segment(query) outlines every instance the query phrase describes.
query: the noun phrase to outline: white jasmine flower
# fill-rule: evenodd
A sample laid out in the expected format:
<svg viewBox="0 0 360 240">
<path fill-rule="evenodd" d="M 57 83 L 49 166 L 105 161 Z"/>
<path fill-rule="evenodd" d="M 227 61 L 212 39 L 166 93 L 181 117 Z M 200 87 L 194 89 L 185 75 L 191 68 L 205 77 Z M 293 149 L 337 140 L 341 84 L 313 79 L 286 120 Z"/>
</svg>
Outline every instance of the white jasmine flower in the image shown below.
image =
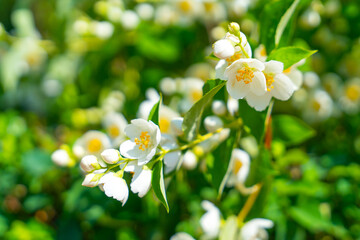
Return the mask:
<svg viewBox="0 0 360 240">
<path fill-rule="evenodd" d="M 203 7 L 203 11 L 201 13 L 200 17 L 206 22 L 218 22 L 222 21 L 226 19 L 227 12 L 226 11 L 225 5 L 221 2 L 210 0 L 202 0 Z"/>
<path fill-rule="evenodd" d="M 152 88 L 148 88 L 150 89 L 147 89 L 145 94 L 147 98 L 146 100 L 141 103 L 138 110 L 137 115 L 138 118 L 147 119 L 153 106 L 159 101 L 160 97 L 160 96 L 156 90 Z"/>
<path fill-rule="evenodd" d="M 146 195 L 149 190 L 150 190 L 151 184 L 152 174 L 152 170 L 151 170 L 144 166 L 134 166 L 134 171 L 133 169 L 134 174 L 130 185 L 131 189 L 132 192 L 136 194 L 141 198 Z"/>
<path fill-rule="evenodd" d="M 171 122 L 174 119 L 176 119 L 180 117 L 180 115 L 175 111 L 168 107 L 164 105 L 163 104 L 160 108 L 159 115 L 159 125 L 161 133 L 166 134 L 168 134 L 172 133 Z"/>
<path fill-rule="evenodd" d="M 309 88 L 313 88 L 317 87 L 320 83 L 320 79 L 318 75 L 314 72 L 305 72 L 303 78 L 304 76 L 304 85 Z"/>
<path fill-rule="evenodd" d="M 227 91 L 229 92 L 230 96 L 236 99 L 241 99 L 248 95 L 250 92 L 258 96 L 266 94 L 267 89 L 266 82 L 266 78 L 262 72 L 265 68 L 263 63 L 256 59 L 239 59 L 234 62 L 228 67 L 226 69 L 224 75 L 228 80 L 227 83 Z"/>
<path fill-rule="evenodd" d="M 235 48 L 231 41 L 230 41 L 227 39 L 223 39 L 216 41 L 213 46 L 215 56 L 221 59 L 226 59 L 234 55 L 235 53 Z"/>
<path fill-rule="evenodd" d="M 318 12 L 312 9 L 307 9 L 300 17 L 300 24 L 305 28 L 314 28 L 318 26 L 321 22 L 321 18 Z"/>
<path fill-rule="evenodd" d="M 212 109 L 213 113 L 219 116 L 225 115 L 227 111 L 227 110 L 226 106 L 224 102 L 220 100 L 214 100 L 212 104 Z"/>
<path fill-rule="evenodd" d="M 124 116 L 122 114 L 115 112 L 108 112 L 104 117 L 102 123 L 108 134 L 112 140 L 112 142 L 114 147 L 118 147 L 125 139 L 124 129 L 128 123 Z"/>
<path fill-rule="evenodd" d="M 208 201 L 204 200 L 201 204 L 204 210 L 206 210 L 206 213 L 201 217 L 200 221 L 200 225 L 203 231 L 204 231 L 204 235 L 208 238 L 213 239 L 217 237 L 219 233 L 220 229 L 221 218 L 221 214 L 218 208 L 212 203 Z"/>
<path fill-rule="evenodd" d="M 138 26 L 139 22 L 139 18 L 137 14 L 133 11 L 129 10 L 125 10 L 127 11 L 124 11 L 121 17 L 121 22 L 123 27 L 128 30 L 132 30 L 136 28 Z"/>
<path fill-rule="evenodd" d="M 181 117 L 176 117 L 171 120 L 170 125 L 172 131 L 175 135 L 180 136 L 183 134 L 182 126 L 183 122 L 183 118 Z"/>
<path fill-rule="evenodd" d="M 240 238 L 243 240 L 251 240 L 255 239 L 264 240 L 268 239 L 268 235 L 265 229 L 272 228 L 274 224 L 271 220 L 259 218 L 256 218 L 256 219 L 249 220 L 251 221 L 245 223 L 240 232 Z"/>
<path fill-rule="evenodd" d="M 107 196 L 115 199 L 122 202 L 122 207 L 125 204 L 128 198 L 129 192 L 128 187 L 125 180 L 117 175 L 116 173 L 112 172 L 108 172 L 99 180 L 99 184 L 103 184 L 102 188 Z"/>
<path fill-rule="evenodd" d="M 229 187 L 237 184 L 238 183 L 244 185 L 245 181 L 246 181 L 250 168 L 250 157 L 248 153 L 240 149 L 233 149 L 230 162 L 232 165 L 232 173 L 229 178 L 228 183 Z"/>
<path fill-rule="evenodd" d="M 187 233 L 183 232 L 179 232 L 175 234 L 169 239 L 172 240 L 195 240 L 194 238 Z"/>
<path fill-rule="evenodd" d="M 80 166 L 83 171 L 88 172 L 88 173 L 101 168 L 101 167 L 98 162 L 97 157 L 93 155 L 89 155 L 85 156 L 81 159 Z"/>
<path fill-rule="evenodd" d="M 217 130 L 218 129 L 223 127 L 223 123 L 221 119 L 217 116 L 208 116 L 204 119 L 204 123 L 205 129 L 209 132 L 213 132 Z"/>
<path fill-rule="evenodd" d="M 308 100 L 307 101 L 305 108 L 303 111 L 303 116 L 307 121 L 312 122 L 321 121 L 325 120 L 330 117 L 333 111 L 333 102 L 331 98 L 328 94 L 328 93 L 322 90 L 316 90 L 315 92 L 310 95 Z"/>
<path fill-rule="evenodd" d="M 164 156 L 164 162 L 165 166 L 164 173 L 167 174 L 173 171 L 177 166 L 180 159 L 181 153 L 180 149 L 179 151 L 176 151 L 168 153 Z M 175 138 L 171 135 L 166 134 L 162 134 L 161 142 L 160 144 L 165 150 L 169 150 L 178 148 L 178 145 Z"/>
<path fill-rule="evenodd" d="M 63 149 L 59 149 L 52 153 L 51 158 L 54 163 L 59 166 L 68 166 L 72 165 L 73 160 L 70 157 L 67 151 Z"/>
<path fill-rule="evenodd" d="M 135 7 L 136 11 L 140 18 L 145 20 L 149 20 L 153 17 L 154 13 L 154 7 L 150 4 L 146 3 L 143 3 L 139 4 Z"/>
<path fill-rule="evenodd" d="M 155 18 L 155 22 L 163 26 L 167 26 L 173 24 L 178 20 L 179 16 L 178 12 L 174 10 L 175 9 L 168 5 L 161 5 L 156 8 Z"/>
<path fill-rule="evenodd" d="M 324 88 L 334 99 L 339 99 L 343 92 L 343 88 L 342 79 L 337 74 L 333 73 L 326 73 L 326 74 L 322 76 L 322 80 L 321 81 Z"/>
<path fill-rule="evenodd" d="M 266 93 L 261 96 L 256 95 L 256 94 L 251 92 L 246 96 L 246 100 L 249 105 L 254 108 L 258 111 L 263 111 L 269 104 L 272 97 L 284 101 L 289 99 L 292 95 L 296 88 L 290 79 L 286 75 L 282 73 L 283 71 L 283 63 L 281 62 L 273 60 L 265 63 L 265 68 L 263 72 L 266 80 L 266 85 L 267 89 Z"/>
<path fill-rule="evenodd" d="M 203 95 L 202 88 L 204 84 L 204 83 L 201 79 L 195 78 L 184 78 L 183 83 L 181 91 L 184 95 L 185 97 L 180 103 L 181 110 L 184 112 L 188 111 L 193 105 L 193 104 L 199 100 L 200 100 Z"/>
<path fill-rule="evenodd" d="M 86 155 L 94 155 L 98 156 L 103 150 L 111 147 L 111 143 L 110 140 L 107 135 L 99 131 L 92 130 L 87 132 L 74 143 L 73 148 L 73 153 L 79 158 L 81 158 Z"/>
<path fill-rule="evenodd" d="M 111 23 L 104 21 L 100 22 L 94 22 L 92 25 L 93 29 L 93 33 L 98 37 L 102 39 L 106 39 L 110 38 L 113 34 L 114 30 L 114 26 Z"/>
<path fill-rule="evenodd" d="M 184 155 L 183 158 L 183 162 L 182 164 L 184 168 L 188 170 L 192 170 L 196 168 L 197 164 L 197 157 L 191 150 L 187 150 Z"/>
<path fill-rule="evenodd" d="M 267 58 L 267 54 L 265 46 L 262 44 L 261 44 L 257 47 L 259 48 L 256 48 L 254 52 L 255 58 L 263 62 L 265 62 Z"/>
<path fill-rule="evenodd" d="M 114 149 L 105 149 L 101 154 L 102 159 L 107 163 L 110 164 L 114 164 L 118 162 L 120 157 L 120 152 L 118 150 Z"/>
<path fill-rule="evenodd" d="M 349 114 L 354 114 L 359 112 L 360 108 L 360 78 L 353 78 L 346 83 L 343 90 L 343 96 L 341 96 L 340 100 L 340 104 L 345 112 Z"/>
<path fill-rule="evenodd" d="M 131 139 L 124 142 L 120 145 L 120 151 L 123 156 L 134 159 L 138 159 L 139 165 L 143 165 L 150 161 L 155 154 L 158 145 L 159 145 L 161 138 L 160 128 L 151 121 L 147 121 L 143 119 L 136 119 L 131 121 L 131 123 L 125 129 L 125 134 Z"/>
<path fill-rule="evenodd" d="M 163 78 L 160 82 L 160 86 L 161 92 L 165 95 L 171 95 L 175 93 L 177 89 L 176 83 L 174 79 L 167 77 L 165 78 Z"/>
</svg>

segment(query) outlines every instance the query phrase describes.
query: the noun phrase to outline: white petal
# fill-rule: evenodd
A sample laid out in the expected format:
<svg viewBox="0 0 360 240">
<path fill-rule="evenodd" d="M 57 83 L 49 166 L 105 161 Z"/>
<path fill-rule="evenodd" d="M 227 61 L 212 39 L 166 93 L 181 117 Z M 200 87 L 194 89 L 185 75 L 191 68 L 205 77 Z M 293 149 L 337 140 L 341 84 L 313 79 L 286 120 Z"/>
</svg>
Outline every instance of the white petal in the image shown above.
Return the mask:
<svg viewBox="0 0 360 240">
<path fill-rule="evenodd" d="M 265 62 L 265 68 L 264 72 L 267 73 L 273 73 L 277 74 L 278 73 L 282 73 L 283 71 L 284 65 L 283 63 L 279 61 L 271 60 L 272 61 Z"/>
<path fill-rule="evenodd" d="M 245 97 L 250 90 L 250 87 L 242 81 L 236 81 L 236 79 L 231 79 L 233 80 L 228 80 L 226 87 L 227 87 L 227 91 L 229 92 L 230 96 L 234 98 L 235 99 L 241 99 Z"/>
<path fill-rule="evenodd" d="M 134 142 L 130 140 L 127 140 L 120 145 L 120 152 L 124 157 L 134 159 L 143 158 L 145 154 L 145 152 L 139 149 L 139 146 Z"/>
<path fill-rule="evenodd" d="M 181 154 L 181 152 L 179 151 L 174 151 L 176 152 L 171 152 L 166 154 L 164 157 L 165 170 L 165 174 L 167 174 L 174 170 L 176 167 L 180 158 Z"/>
<path fill-rule="evenodd" d="M 231 42 L 229 40 L 225 39 L 221 39 L 221 40 L 216 41 L 213 46 L 214 50 L 214 55 L 219 58 L 221 59 L 225 59 L 230 57 L 234 55 L 235 53 L 235 49 Z"/>
<path fill-rule="evenodd" d="M 148 169 L 146 170 L 142 169 L 142 167 L 136 167 L 134 176 L 133 176 L 131 184 L 130 183 L 131 190 L 134 194 L 138 193 L 138 196 L 142 198 L 142 197 L 146 195 L 146 194 L 149 190 L 151 186 L 152 171 Z"/>
<path fill-rule="evenodd" d="M 260 96 L 258 96 L 252 93 L 251 93 L 247 95 L 245 99 L 250 106 L 254 108 L 258 111 L 263 111 L 269 105 L 271 98 L 271 94 L 269 93 L 265 93 L 264 95 Z"/>
<path fill-rule="evenodd" d="M 259 71 L 255 71 L 257 72 L 254 72 L 254 77 L 251 83 L 249 83 L 251 91 L 255 94 L 258 95 L 262 95 L 266 93 L 267 91 L 266 83 L 266 79 L 263 73 Z"/>
<path fill-rule="evenodd" d="M 222 59 L 222 60 L 219 61 L 215 67 L 215 78 L 225 80 L 227 80 L 227 78 L 224 74 L 225 70 L 228 66 L 227 62 L 225 62 L 227 61 Z"/>
<path fill-rule="evenodd" d="M 289 77 L 295 86 L 296 87 L 295 90 L 298 90 L 301 86 L 303 82 L 303 74 L 298 70 L 294 68 L 292 68 L 290 72 L 291 73 L 285 73 L 285 75 Z"/>
<path fill-rule="evenodd" d="M 256 59 L 244 59 L 244 61 L 250 68 L 254 68 L 258 70 L 258 71 L 262 71 L 266 68 L 265 67 L 264 63 Z"/>
<path fill-rule="evenodd" d="M 278 99 L 283 101 L 287 100 L 291 97 L 294 92 L 296 87 L 295 86 L 289 78 L 285 75 L 280 73 L 280 74 L 275 75 L 274 80 L 273 86 L 274 88 L 270 91 L 271 95 Z"/>
</svg>

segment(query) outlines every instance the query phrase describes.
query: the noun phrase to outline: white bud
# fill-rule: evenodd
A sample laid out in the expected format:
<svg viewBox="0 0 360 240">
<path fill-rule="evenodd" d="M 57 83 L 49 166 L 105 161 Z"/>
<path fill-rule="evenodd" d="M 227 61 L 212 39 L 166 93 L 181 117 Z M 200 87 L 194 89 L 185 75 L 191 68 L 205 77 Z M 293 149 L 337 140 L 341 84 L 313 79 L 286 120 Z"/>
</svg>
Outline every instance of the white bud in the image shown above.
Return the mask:
<svg viewBox="0 0 360 240">
<path fill-rule="evenodd" d="M 230 97 L 229 98 L 227 102 L 227 106 L 229 113 L 233 116 L 238 112 L 239 104 L 238 100 Z"/>
<path fill-rule="evenodd" d="M 163 78 L 160 82 L 160 88 L 162 92 L 166 95 L 173 95 L 171 94 L 175 93 L 177 87 L 176 84 L 175 80 L 171 79 L 173 78 L 165 77 L 167 78 Z"/>
<path fill-rule="evenodd" d="M 223 127 L 223 123 L 221 119 L 217 116 L 209 116 L 204 119 L 204 121 L 205 129 L 209 132 L 213 132 L 222 127 Z"/>
<path fill-rule="evenodd" d="M 225 114 L 227 110 L 226 106 L 224 102 L 220 100 L 215 100 L 212 104 L 212 109 L 213 113 L 220 116 Z"/>
<path fill-rule="evenodd" d="M 91 172 L 97 169 L 99 169 L 101 168 L 96 157 L 97 156 L 91 155 L 86 155 L 88 156 L 84 156 L 81 161 L 80 164 L 81 169 L 86 172 Z"/>
<path fill-rule="evenodd" d="M 171 121 L 170 125 L 172 130 L 177 136 L 181 136 L 183 133 L 182 126 L 183 122 L 183 118 L 179 117 L 175 118 L 174 117 Z"/>
<path fill-rule="evenodd" d="M 192 170 L 197 166 L 197 156 L 190 150 L 189 150 L 184 154 L 183 159 L 183 165 L 185 169 Z"/>
<path fill-rule="evenodd" d="M 101 154 L 102 157 L 105 162 L 109 164 L 114 164 L 118 162 L 120 157 L 120 152 L 118 150 L 114 149 L 105 149 Z"/>
<path fill-rule="evenodd" d="M 121 18 L 121 22 L 124 28 L 128 30 L 130 30 L 134 29 L 138 26 L 139 22 L 139 18 L 137 14 L 133 11 L 129 10 L 125 10 Z"/>
<path fill-rule="evenodd" d="M 54 163 L 59 166 L 68 166 L 70 164 L 71 160 L 70 156 L 68 155 L 67 151 L 66 151 L 62 149 L 57 149 L 51 156 L 51 158 Z"/>
<path fill-rule="evenodd" d="M 90 173 L 86 175 L 85 178 L 82 183 L 82 186 L 90 187 L 94 187 L 97 186 L 100 179 L 102 175 L 93 173 Z"/>
<path fill-rule="evenodd" d="M 221 59 L 225 59 L 230 57 L 234 55 L 235 53 L 235 49 L 233 45 L 229 40 L 225 39 L 221 39 L 221 40 L 216 41 L 213 46 L 215 56 Z"/>
</svg>

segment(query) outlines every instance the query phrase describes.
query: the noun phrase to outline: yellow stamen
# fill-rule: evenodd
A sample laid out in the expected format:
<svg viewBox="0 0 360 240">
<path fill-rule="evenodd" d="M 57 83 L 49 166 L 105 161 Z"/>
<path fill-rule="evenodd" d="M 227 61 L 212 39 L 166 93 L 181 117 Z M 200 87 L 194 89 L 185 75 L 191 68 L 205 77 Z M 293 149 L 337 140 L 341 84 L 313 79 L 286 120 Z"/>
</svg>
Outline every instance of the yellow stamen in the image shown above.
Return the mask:
<svg viewBox="0 0 360 240">
<path fill-rule="evenodd" d="M 262 47 L 260 51 L 260 55 L 262 56 L 266 56 L 267 54 L 265 47 Z"/>
<path fill-rule="evenodd" d="M 120 129 L 117 127 L 119 126 L 117 126 L 113 124 L 114 125 L 110 125 L 107 130 L 108 130 L 108 132 L 110 136 L 110 137 L 114 138 L 119 136 L 120 134 Z"/>
<path fill-rule="evenodd" d="M 186 1 L 181 1 L 179 4 L 180 11 L 181 10 L 184 12 L 189 12 L 191 9 L 191 3 L 190 5 L 189 1 L 188 1 L 184 0 Z"/>
<path fill-rule="evenodd" d="M 198 101 L 202 96 L 202 91 L 197 89 L 195 89 L 191 91 L 191 98 L 193 101 L 194 102 Z"/>
<path fill-rule="evenodd" d="M 147 131 L 143 132 L 141 132 L 141 134 L 139 138 L 135 138 L 135 141 L 136 145 L 139 145 L 139 149 L 143 151 L 149 147 L 150 142 L 150 138 L 151 138 Z M 139 139 L 140 137 L 140 141 Z"/>
<path fill-rule="evenodd" d="M 247 84 L 251 83 L 254 76 L 253 70 L 249 67 L 245 66 L 237 71 L 236 79 L 239 83 L 239 81 L 244 81 L 245 84 Z"/>
<path fill-rule="evenodd" d="M 162 118 L 160 117 L 159 125 L 160 129 L 161 132 L 164 133 L 168 133 L 168 132 L 170 128 L 170 122 L 168 118 Z"/>
<path fill-rule="evenodd" d="M 275 87 L 271 85 L 274 83 L 274 78 L 273 74 L 268 74 L 264 73 L 266 79 L 267 91 L 270 91 Z"/>
<path fill-rule="evenodd" d="M 282 72 L 285 73 L 290 73 L 291 71 L 291 67 L 290 67 L 286 69 Z"/>
<path fill-rule="evenodd" d="M 102 146 L 102 142 L 98 139 L 94 138 L 96 139 L 92 139 L 88 142 L 87 146 L 88 152 L 92 153 L 99 152 L 101 150 Z"/>
<path fill-rule="evenodd" d="M 241 52 L 238 52 L 236 53 L 232 56 L 226 59 L 226 60 L 228 63 L 228 65 L 230 65 L 235 61 L 241 58 L 243 55 Z"/>
<path fill-rule="evenodd" d="M 354 85 L 353 86 L 349 86 L 346 90 L 346 91 L 345 95 L 346 93 L 347 98 L 354 102 L 358 100 L 359 100 L 360 96 L 360 86 Z"/>
<path fill-rule="evenodd" d="M 243 164 L 242 163 L 239 159 L 235 159 L 233 171 L 236 176 L 237 174 L 240 170 Z"/>
<path fill-rule="evenodd" d="M 213 10 L 214 4 L 211 2 L 204 2 L 204 8 L 206 12 L 209 12 Z"/>
</svg>

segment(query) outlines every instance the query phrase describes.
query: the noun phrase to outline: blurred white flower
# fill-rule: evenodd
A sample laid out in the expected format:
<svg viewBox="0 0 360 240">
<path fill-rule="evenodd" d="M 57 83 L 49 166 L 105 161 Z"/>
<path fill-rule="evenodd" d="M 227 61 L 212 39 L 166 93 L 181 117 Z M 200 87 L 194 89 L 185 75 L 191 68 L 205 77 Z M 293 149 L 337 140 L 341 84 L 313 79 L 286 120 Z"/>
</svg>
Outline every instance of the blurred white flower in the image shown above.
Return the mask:
<svg viewBox="0 0 360 240">
<path fill-rule="evenodd" d="M 128 30 L 132 30 L 136 28 L 138 26 L 139 22 L 139 18 L 137 14 L 133 11 L 129 10 L 125 10 L 127 11 L 124 11 L 121 17 L 121 22 L 123 27 Z"/>
<path fill-rule="evenodd" d="M 255 49 L 254 54 L 255 58 L 263 62 L 265 62 L 267 58 L 267 54 L 265 46 L 262 44 L 261 44 Z"/>
<path fill-rule="evenodd" d="M 165 95 L 171 95 L 175 93 L 177 89 L 176 83 L 174 79 L 167 77 L 165 78 L 163 78 L 160 82 L 160 86 L 161 92 Z"/>
<path fill-rule="evenodd" d="M 184 98 L 180 103 L 181 110 L 184 112 L 188 111 L 193 105 L 196 102 L 203 96 L 202 88 L 204 84 L 204 83 L 201 79 L 195 78 L 184 78 L 182 82 L 181 91 L 183 95 L 184 93 Z"/>
<path fill-rule="evenodd" d="M 73 148 L 73 153 L 79 158 L 81 158 L 86 155 L 94 155 L 99 156 L 99 155 L 103 150 L 111 147 L 111 143 L 110 140 L 107 135 L 99 131 L 91 130 L 89 131 L 88 131 L 74 143 Z"/>
<path fill-rule="evenodd" d="M 122 207 L 125 204 L 128 198 L 129 192 L 127 184 L 125 180 L 117 175 L 116 173 L 112 172 L 108 172 L 102 177 L 101 178 L 98 183 L 103 185 L 102 187 L 106 195 L 115 199 L 122 202 Z"/>
<path fill-rule="evenodd" d="M 187 150 L 183 156 L 183 161 L 182 165 L 185 169 L 190 170 L 192 170 L 196 168 L 198 160 L 196 155 L 190 150 Z"/>
<path fill-rule="evenodd" d="M 194 238 L 187 233 L 183 232 L 179 232 L 175 234 L 169 239 L 172 240 L 195 240 Z"/>
<path fill-rule="evenodd" d="M 171 121 L 180 117 L 179 113 L 178 113 L 165 105 L 163 105 L 160 107 L 159 116 L 159 124 L 160 130 L 162 134 L 172 134 Z"/>
<path fill-rule="evenodd" d="M 268 239 L 268 235 L 265 229 L 272 228 L 274 224 L 271 220 L 259 218 L 256 218 L 256 219 L 249 220 L 251 221 L 245 223 L 240 232 L 240 239 L 243 240 L 255 240 L 253 239 L 260 240 L 264 240 Z"/>
<path fill-rule="evenodd" d="M 106 112 L 117 112 L 122 110 L 125 100 L 125 96 L 122 92 L 118 91 L 113 91 L 109 93 L 109 94 L 101 103 L 101 108 Z"/>
<path fill-rule="evenodd" d="M 167 174 L 173 171 L 177 166 L 180 159 L 181 153 L 181 152 L 179 149 L 178 151 L 174 151 L 166 154 L 164 157 L 164 162 L 165 166 L 164 173 Z M 160 144 L 163 149 L 168 150 L 179 148 L 176 140 L 172 135 L 166 134 L 162 134 L 161 140 Z"/>
<path fill-rule="evenodd" d="M 204 119 L 204 123 L 205 129 L 209 132 L 214 132 L 218 129 L 223 127 L 224 123 L 223 125 L 222 119 L 217 116 L 213 115 L 214 116 L 208 116 Z"/>
<path fill-rule="evenodd" d="M 307 121 L 312 122 L 322 121 L 325 120 L 330 117 L 333 112 L 333 102 L 331 98 L 328 94 L 327 92 L 318 89 L 312 93 L 311 93 L 303 110 L 303 116 Z"/>
<path fill-rule="evenodd" d="M 120 145 L 120 153 L 124 156 L 128 158 L 134 159 L 138 159 L 138 164 L 143 165 L 150 161 L 155 154 L 161 139 L 161 135 L 159 127 L 151 121 L 147 121 L 143 119 L 134 119 L 125 129 L 125 134 L 131 139 L 124 142 Z"/>
<path fill-rule="evenodd" d="M 227 110 L 226 106 L 224 102 L 220 100 L 214 100 L 212 104 L 212 109 L 213 113 L 219 116 L 225 115 L 227 111 Z"/>
<path fill-rule="evenodd" d="M 245 182 L 249 173 L 250 167 L 250 157 L 248 153 L 240 149 L 233 149 L 230 162 L 232 165 L 232 174 L 231 174 L 227 183 L 228 186 L 233 186 L 239 183 L 240 184 L 244 185 Z"/>
<path fill-rule="evenodd" d="M 315 28 L 316 27 L 321 23 L 321 18 L 318 12 L 310 8 L 311 9 L 307 9 L 300 17 L 300 19 L 299 21 L 301 25 L 302 26 L 307 29 Z"/>
<path fill-rule="evenodd" d="M 108 112 L 104 117 L 102 121 L 102 123 L 108 134 L 112 140 L 113 146 L 114 147 L 118 147 L 125 139 L 124 129 L 128 123 L 124 116 L 122 114 L 115 112 Z"/>
<path fill-rule="evenodd" d="M 229 97 L 227 103 L 227 108 L 230 114 L 233 116 L 238 112 L 239 106 L 239 101 L 236 99 L 235 99 L 230 96 Z"/>
<path fill-rule="evenodd" d="M 218 208 L 212 203 L 206 200 L 203 200 L 201 204 L 204 210 L 206 210 L 206 213 L 201 217 L 200 221 L 200 225 L 202 229 L 204 232 L 205 237 L 209 239 L 214 239 L 218 236 L 220 229 L 221 218 L 221 214 Z"/>
<path fill-rule="evenodd" d="M 145 3 L 141 3 L 136 6 L 135 9 L 140 18 L 146 20 L 150 20 L 154 15 L 154 8 L 151 4 Z"/>
<path fill-rule="evenodd" d="M 155 18 L 155 22 L 163 26 L 167 26 L 173 24 L 178 20 L 179 16 L 178 12 L 176 11 L 175 10 L 175 9 L 168 5 L 161 5 L 156 8 Z"/>
<path fill-rule="evenodd" d="M 305 72 L 303 76 L 304 81 L 304 85 L 309 88 L 314 88 L 320 85 L 320 79 L 318 75 L 314 72 L 310 71 L 311 72 Z"/>
<path fill-rule="evenodd" d="M 99 22 L 94 21 L 91 25 L 93 33 L 93 34 L 102 39 L 106 39 L 110 38 L 113 34 L 114 30 L 114 26 L 110 23 L 105 21 Z"/>
<path fill-rule="evenodd" d="M 54 163 L 59 166 L 68 166 L 72 165 L 73 160 L 70 157 L 67 151 L 63 149 L 58 149 L 52 153 L 51 158 Z"/>
<path fill-rule="evenodd" d="M 176 117 L 171 120 L 170 126 L 172 131 L 175 135 L 180 136 L 183 134 L 182 126 L 183 122 L 183 118 L 181 117 Z"/>
<path fill-rule="evenodd" d="M 340 104 L 342 108 L 346 113 L 351 114 L 355 114 L 359 112 L 360 108 L 360 78 L 353 78 L 346 83 L 344 87 L 342 95 L 340 99 Z"/>
</svg>

